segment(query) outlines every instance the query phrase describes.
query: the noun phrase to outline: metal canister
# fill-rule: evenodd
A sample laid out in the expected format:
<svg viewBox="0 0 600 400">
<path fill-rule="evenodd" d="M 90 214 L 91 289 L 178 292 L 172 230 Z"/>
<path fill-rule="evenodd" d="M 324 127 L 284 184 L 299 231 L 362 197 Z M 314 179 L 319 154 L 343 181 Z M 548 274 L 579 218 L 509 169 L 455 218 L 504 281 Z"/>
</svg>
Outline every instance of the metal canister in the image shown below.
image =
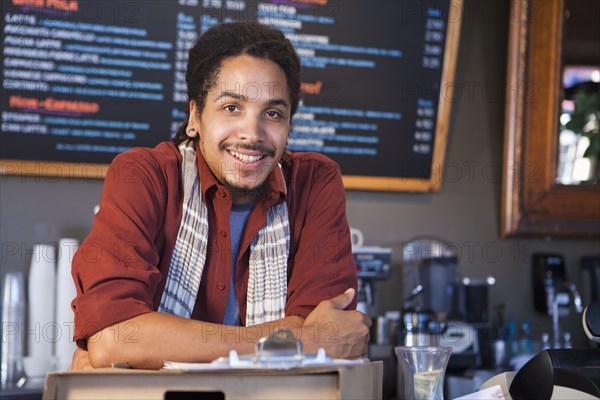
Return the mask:
<svg viewBox="0 0 600 400">
<path fill-rule="evenodd" d="M 441 321 L 437 321 L 435 314 L 431 311 L 404 310 L 403 315 L 403 345 L 408 347 L 417 346 L 438 346 L 440 335 L 446 330 L 446 323 Z"/>
</svg>

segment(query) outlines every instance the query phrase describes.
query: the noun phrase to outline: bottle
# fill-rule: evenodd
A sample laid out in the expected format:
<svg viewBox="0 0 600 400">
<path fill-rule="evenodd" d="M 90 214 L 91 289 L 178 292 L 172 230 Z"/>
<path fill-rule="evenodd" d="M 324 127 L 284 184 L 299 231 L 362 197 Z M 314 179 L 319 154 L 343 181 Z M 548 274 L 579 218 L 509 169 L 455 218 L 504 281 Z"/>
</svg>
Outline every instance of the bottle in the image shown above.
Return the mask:
<svg viewBox="0 0 600 400">
<path fill-rule="evenodd" d="M 510 363 L 510 360 L 519 354 L 519 344 L 517 338 L 517 332 L 515 320 L 511 317 L 507 325 L 504 339 L 506 346 L 507 355 L 507 359 Z"/>
<path fill-rule="evenodd" d="M 534 342 L 532 335 L 533 330 L 531 321 L 529 319 L 525 319 L 521 326 L 521 334 L 519 338 L 519 352 L 522 354 L 534 354 L 533 348 Z"/>
<path fill-rule="evenodd" d="M 550 342 L 550 338 L 549 333 L 545 332 L 542 335 L 542 349 L 545 350 L 550 349 L 551 347 Z"/>
<path fill-rule="evenodd" d="M 572 349 L 571 334 L 571 333 L 567 331 L 568 332 L 564 332 L 563 337 L 563 348 L 568 349 Z"/>
</svg>

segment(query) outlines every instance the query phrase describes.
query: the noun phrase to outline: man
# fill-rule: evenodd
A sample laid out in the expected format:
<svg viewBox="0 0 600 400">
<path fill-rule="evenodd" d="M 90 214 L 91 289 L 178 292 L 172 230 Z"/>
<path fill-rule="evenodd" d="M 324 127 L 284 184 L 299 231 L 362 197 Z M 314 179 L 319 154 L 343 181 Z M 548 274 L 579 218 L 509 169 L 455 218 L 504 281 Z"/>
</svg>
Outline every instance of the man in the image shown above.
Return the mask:
<svg viewBox="0 0 600 400">
<path fill-rule="evenodd" d="M 256 341 L 278 327 L 290 327 L 310 353 L 323 346 L 332 357 L 354 358 L 365 354 L 371 320 L 355 310 L 356 279 L 345 212 L 344 193 L 338 166 L 322 155 L 307 153 L 292 154 L 285 151 L 291 119 L 298 106 L 300 85 L 300 62 L 290 42 L 280 32 L 255 23 L 221 24 L 207 31 L 190 51 L 187 75 L 190 118 L 183 124 L 172 143 L 162 143 L 154 149 L 134 149 L 115 158 L 107 174 L 99 209 L 93 228 L 75 256 L 72 269 L 79 296 L 72 302 L 75 315 L 75 338 L 81 348 L 75 354 L 71 369 L 107 366 L 114 362 L 126 362 L 137 368 L 161 368 L 164 361 L 208 362 L 235 349 L 240 353 L 253 352 Z"/>
</svg>

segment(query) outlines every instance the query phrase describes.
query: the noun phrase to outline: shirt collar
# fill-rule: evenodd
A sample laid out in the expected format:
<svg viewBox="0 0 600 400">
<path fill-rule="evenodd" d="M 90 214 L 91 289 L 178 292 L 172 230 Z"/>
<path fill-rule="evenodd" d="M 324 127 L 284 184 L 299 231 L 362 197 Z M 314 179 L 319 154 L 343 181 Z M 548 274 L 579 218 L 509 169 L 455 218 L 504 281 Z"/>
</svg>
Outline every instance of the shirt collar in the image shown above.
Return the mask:
<svg viewBox="0 0 600 400">
<path fill-rule="evenodd" d="M 263 202 L 267 208 L 286 200 L 287 186 L 283 174 L 283 170 L 280 166 L 276 166 L 266 179 L 264 189 L 259 200 Z M 195 147 L 202 195 L 205 200 L 209 198 L 208 194 L 210 190 L 228 190 L 219 183 L 208 166 L 199 147 L 199 143 L 196 142 Z"/>
</svg>

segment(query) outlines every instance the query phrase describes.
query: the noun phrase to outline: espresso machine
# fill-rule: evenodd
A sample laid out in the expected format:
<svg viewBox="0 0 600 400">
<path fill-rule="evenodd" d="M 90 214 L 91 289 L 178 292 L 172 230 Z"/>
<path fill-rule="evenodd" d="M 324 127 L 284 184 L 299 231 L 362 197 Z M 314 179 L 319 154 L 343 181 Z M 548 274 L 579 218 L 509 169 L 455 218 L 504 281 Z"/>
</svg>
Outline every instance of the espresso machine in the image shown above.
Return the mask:
<svg viewBox="0 0 600 400">
<path fill-rule="evenodd" d="M 418 237 L 407 242 L 403 249 L 404 293 L 412 293 L 420 284 L 423 288 L 417 296 L 409 296 L 409 301 L 405 301 L 403 307 L 403 345 L 428 345 L 452 347 L 452 353 L 448 365 L 448 371 L 482 367 L 485 362 L 489 338 L 488 290 L 495 282 L 495 278 L 476 279 L 461 276 L 458 262 L 458 250 L 456 246 L 438 238 Z"/>
<path fill-rule="evenodd" d="M 392 248 L 353 245 L 353 255 L 358 279 L 357 310 L 369 315 L 369 310 L 374 304 L 374 294 L 376 282 L 390 279 L 392 262 L 391 263 Z M 373 324 L 372 343 L 369 344 L 368 359 L 382 361 L 384 365 L 383 374 L 383 385 L 382 392 L 385 398 L 392 397 L 395 392 L 395 357 L 393 351 L 394 343 L 388 342 L 389 332 L 394 329 L 388 322 L 393 320 L 385 317 L 378 317 L 377 322 Z"/>
<path fill-rule="evenodd" d="M 357 309 L 363 313 L 368 314 L 368 308 L 374 304 L 374 285 L 375 281 L 388 280 L 391 274 L 391 259 L 392 249 L 372 246 L 359 247 L 353 247 L 353 255 L 358 277 Z"/>
</svg>

